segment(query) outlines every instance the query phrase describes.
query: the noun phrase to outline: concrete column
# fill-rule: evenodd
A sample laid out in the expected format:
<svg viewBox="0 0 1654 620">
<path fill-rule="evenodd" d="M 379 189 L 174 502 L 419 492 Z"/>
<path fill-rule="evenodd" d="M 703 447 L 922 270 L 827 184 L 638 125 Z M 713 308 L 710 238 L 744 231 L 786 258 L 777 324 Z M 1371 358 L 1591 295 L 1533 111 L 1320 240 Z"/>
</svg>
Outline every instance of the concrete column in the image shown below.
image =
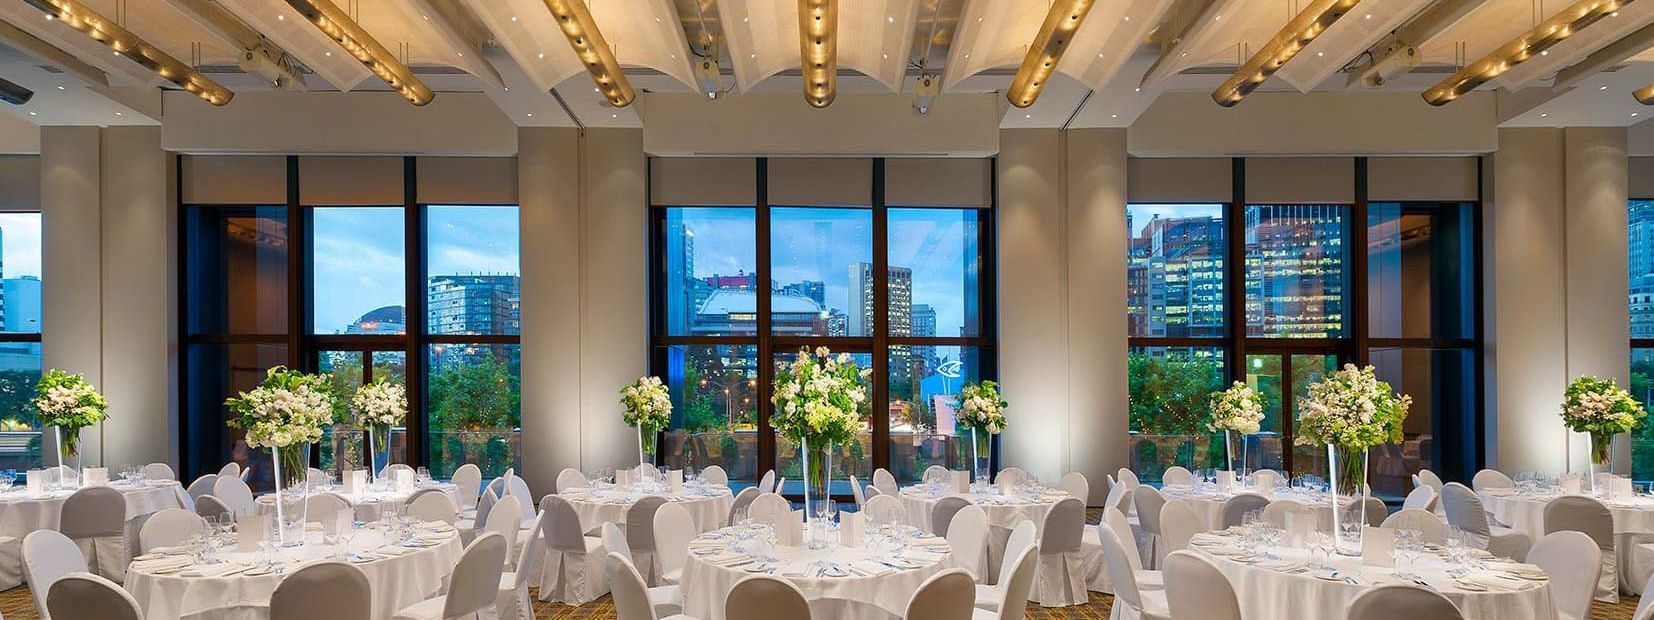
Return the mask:
<svg viewBox="0 0 1654 620">
<path fill-rule="evenodd" d="M 551 491 L 557 472 L 566 467 L 581 468 L 581 292 L 584 280 L 581 270 L 580 149 L 581 138 L 574 128 L 521 128 L 518 137 L 522 315 L 521 328 L 521 385 L 523 474 L 537 496 Z"/>
<path fill-rule="evenodd" d="M 1102 505 L 1106 497 L 1105 476 L 1128 464 L 1128 455 L 1117 447 L 1128 445 L 1127 329 L 1126 274 L 1128 232 L 1126 228 L 1127 180 L 1126 129 L 1087 129 L 1066 131 L 1066 258 L 1068 265 L 1084 267 L 1067 269 L 1068 391 L 1069 397 L 1068 470 L 1081 472 L 1092 482 L 1089 505 Z"/>
<path fill-rule="evenodd" d="M 45 127 L 41 129 L 41 192 L 43 249 L 42 274 L 43 315 L 42 319 L 43 369 L 55 368 L 84 374 L 95 385 L 103 386 L 101 338 L 102 313 L 100 128 L 94 127 Z M 83 450 L 95 456 L 97 429 L 92 429 Z M 50 455 L 58 448 L 48 432 L 42 447 L 44 454 Z M 49 455 L 45 463 L 56 462 Z"/>
<path fill-rule="evenodd" d="M 585 135 L 581 226 L 584 244 L 579 265 L 582 276 L 582 338 L 579 349 L 582 360 L 581 455 L 586 466 L 607 467 L 633 465 L 637 460 L 637 434 L 621 422 L 618 389 L 647 371 L 648 300 L 647 237 L 647 168 L 641 129 L 589 129 Z"/>
<path fill-rule="evenodd" d="M 1588 375 L 1616 379 L 1621 386 L 1629 386 L 1628 258 L 1628 228 L 1627 215 L 1628 181 L 1627 130 L 1622 127 L 1577 127 L 1564 130 L 1566 189 L 1566 275 L 1567 379 Z M 1589 443 L 1586 434 L 1573 433 L 1569 441 L 1569 459 L 1574 471 L 1586 471 L 1589 464 Z M 1628 435 L 1615 444 L 1615 471 L 1629 474 L 1632 460 Z"/>
</svg>

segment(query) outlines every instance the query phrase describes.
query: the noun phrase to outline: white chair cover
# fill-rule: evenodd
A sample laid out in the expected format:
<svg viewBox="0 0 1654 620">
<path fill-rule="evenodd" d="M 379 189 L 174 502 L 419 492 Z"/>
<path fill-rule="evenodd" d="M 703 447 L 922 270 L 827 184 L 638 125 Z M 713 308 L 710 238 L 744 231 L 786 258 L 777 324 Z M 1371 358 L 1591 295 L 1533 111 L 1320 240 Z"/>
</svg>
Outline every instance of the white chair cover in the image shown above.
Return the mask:
<svg viewBox="0 0 1654 620">
<path fill-rule="evenodd" d="M 170 464 L 157 462 L 146 465 L 142 468 L 142 472 L 145 478 L 151 480 L 175 480 L 176 476 Z"/>
<path fill-rule="evenodd" d="M 290 574 L 281 581 L 271 596 L 270 605 L 270 620 L 354 620 L 371 617 L 371 599 L 369 581 L 359 568 L 343 562 L 324 561 L 307 565 Z"/>
<path fill-rule="evenodd" d="M 1586 496 L 1564 496 L 1553 499 L 1547 503 L 1543 514 L 1546 534 L 1562 531 L 1579 531 L 1590 537 L 1602 551 L 1602 570 L 1595 596 L 1596 600 L 1611 603 L 1619 603 L 1619 575 L 1613 517 L 1607 506 L 1594 498 Z"/>
<path fill-rule="evenodd" d="M 1128 468 L 1120 468 L 1117 472 L 1117 480 L 1129 490 L 1139 485 L 1140 481 L 1136 474 Z"/>
<path fill-rule="evenodd" d="M 780 618 L 807 618 L 811 616 L 808 601 L 802 591 L 790 581 L 766 575 L 753 575 L 742 579 L 735 584 L 727 596 L 724 611 L 725 620 L 770 620 Z"/>
<path fill-rule="evenodd" d="M 126 518 L 126 502 L 121 493 L 105 485 L 78 489 L 63 502 L 59 531 L 75 542 L 88 562 L 89 571 L 117 582 L 123 581 L 130 554 L 125 532 Z"/>
<path fill-rule="evenodd" d="M 774 492 L 777 494 L 784 494 L 786 478 L 782 477 L 777 480 L 776 487 Z"/>
<path fill-rule="evenodd" d="M 1492 488 L 1514 488 L 1515 484 L 1510 478 L 1501 472 L 1491 469 L 1482 469 L 1475 474 L 1472 481 L 1472 489 L 1478 493 L 1480 493 Z"/>
<path fill-rule="evenodd" d="M 447 593 L 402 609 L 394 616 L 394 620 L 443 620 L 469 617 L 494 606 L 510 542 L 492 531 L 480 536 L 467 547 L 456 565 L 450 578 Z"/>
<path fill-rule="evenodd" d="M 508 471 L 506 486 L 510 495 L 517 498 L 522 511 L 519 527 L 528 528 L 537 518 L 537 513 L 531 491 L 523 478 L 513 475 Z"/>
<path fill-rule="evenodd" d="M 997 607 L 998 613 L 993 620 L 1020 620 L 1024 618 L 1038 564 L 1038 547 L 1029 546 L 1014 554 L 1007 554 L 1007 558 L 1013 558 L 1005 562 L 1013 566 L 1008 579 L 1001 578 L 1003 596 Z M 979 617 L 983 614 L 978 613 L 974 616 Z M 1032 524 L 1026 521 L 1022 524 Z"/>
<path fill-rule="evenodd" d="M 951 549 L 955 565 L 967 571 L 976 582 L 985 583 L 987 578 L 988 518 L 985 511 L 980 506 L 968 505 L 954 512 L 946 536 Z"/>
<path fill-rule="evenodd" d="M 459 510 L 453 499 L 446 493 L 439 489 L 422 489 L 407 500 L 407 510 L 409 515 L 424 521 L 438 521 L 452 525 L 456 522 Z"/>
<path fill-rule="evenodd" d="M 624 534 L 614 522 L 605 522 L 600 527 L 600 537 L 604 548 L 607 552 L 620 554 L 630 561 L 630 546 Z"/>
<path fill-rule="evenodd" d="M 895 495 L 898 491 L 898 485 L 893 475 L 887 470 L 883 468 L 879 468 L 875 470 L 873 477 L 873 484 L 880 490 L 882 494 L 891 495 Z"/>
<path fill-rule="evenodd" d="M 1022 483 L 1032 478 L 1026 471 L 1021 468 L 1012 466 L 1003 468 L 994 479 L 995 484 L 1002 488 L 1013 487 Z"/>
<path fill-rule="evenodd" d="M 379 477 L 385 479 L 394 480 L 396 476 L 397 472 L 406 471 L 412 474 L 413 470 L 411 466 L 401 463 L 392 463 L 387 465 L 380 470 Z"/>
<path fill-rule="evenodd" d="M 240 477 L 242 473 L 242 468 L 238 462 L 231 461 L 227 463 L 219 470 L 218 475 L 222 477 Z"/>
<path fill-rule="evenodd" d="M 1086 604 L 1087 598 L 1081 544 L 1084 532 L 1085 504 L 1076 498 L 1064 498 L 1056 503 L 1046 515 L 1042 530 L 1036 582 L 1030 598 L 1045 607 L 1059 607 Z"/>
<path fill-rule="evenodd" d="M 1130 553 L 1112 528 L 1099 528 L 1099 535 L 1104 551 L 1104 560 L 1114 591 L 1115 597 L 1111 620 L 1170 620 L 1165 591 L 1143 591 L 1138 588 L 1134 569 L 1130 562 Z"/>
<path fill-rule="evenodd" d="M 190 511 L 182 509 L 165 509 L 150 516 L 138 532 L 140 553 L 146 553 L 158 547 L 173 547 L 183 545 L 191 535 L 205 530 L 207 526 L 205 519 Z"/>
<path fill-rule="evenodd" d="M 869 499 L 876 496 L 882 495 L 878 488 L 869 484 L 864 487 L 865 498 Z"/>
<path fill-rule="evenodd" d="M 910 600 L 903 620 L 954 620 L 971 617 L 974 586 L 969 574 L 960 569 L 949 569 L 933 575 L 921 585 Z"/>
<path fill-rule="evenodd" d="M 530 594 L 530 585 L 535 567 L 539 564 L 536 560 L 543 557 L 545 546 L 540 522 L 545 518 L 543 514 L 538 517 L 530 530 L 528 539 L 521 551 L 515 569 L 501 574 L 495 602 L 496 617 L 502 620 L 535 620 Z"/>
<path fill-rule="evenodd" d="M 195 505 L 195 511 L 197 515 L 207 519 L 217 519 L 226 515 L 234 517 L 234 511 L 231 509 L 215 496 L 208 494 L 197 498 Z"/>
<path fill-rule="evenodd" d="M 960 510 L 972 504 L 962 496 L 949 496 L 939 499 L 931 510 L 931 523 L 925 524 L 934 536 L 947 537 L 954 515 Z"/>
<path fill-rule="evenodd" d="M 1599 581 L 1602 551 L 1588 535 L 1575 531 L 1562 531 L 1548 534 L 1533 545 L 1526 562 L 1536 565 L 1550 577 L 1549 583 L 1559 616 L 1562 620 L 1587 620 L 1590 616 L 1590 609 Z"/>
<path fill-rule="evenodd" d="M 1217 566 L 1197 553 L 1186 551 L 1176 551 L 1167 556 L 1165 566 L 1166 596 L 1171 617 L 1180 619 L 1221 620 L 1238 620 L 1242 618 L 1236 593 L 1232 585 Z"/>
<path fill-rule="evenodd" d="M 1442 518 L 1429 511 L 1417 509 L 1404 509 L 1389 516 L 1382 523 L 1381 527 L 1392 529 L 1409 529 L 1421 532 L 1426 542 L 1439 545 L 1445 542 L 1446 525 Z"/>
<path fill-rule="evenodd" d="M 324 523 L 332 522 L 336 515 L 341 512 L 354 515 L 354 509 L 348 500 L 335 494 L 323 492 L 312 494 L 305 498 L 306 506 L 305 518 L 307 522 Z"/>
<path fill-rule="evenodd" d="M 1163 554 L 1159 547 L 1160 529 L 1160 512 L 1166 501 L 1158 489 L 1147 485 L 1138 485 L 1131 490 L 1138 518 L 1138 526 L 1142 533 L 1141 539 L 1134 538 L 1132 542 L 1139 547 L 1146 568 L 1153 569 L 1158 567 L 1158 560 Z"/>
<path fill-rule="evenodd" d="M 555 491 L 560 494 L 564 493 L 571 489 L 580 488 L 585 488 L 589 486 L 589 481 L 585 475 L 575 468 L 565 468 L 557 474 Z"/>
<path fill-rule="evenodd" d="M 221 475 L 215 483 L 212 494 L 228 507 L 237 518 L 256 514 L 256 504 L 252 491 L 246 482 L 238 477 Z"/>
<path fill-rule="evenodd" d="M 757 487 L 746 487 L 737 493 L 732 503 L 729 515 L 727 519 L 727 525 L 735 525 L 737 521 L 737 516 L 744 509 L 750 509 L 751 503 L 762 493 Z"/>
<path fill-rule="evenodd" d="M 197 500 L 204 495 L 209 495 L 214 493 L 214 487 L 219 476 L 218 474 L 205 474 L 190 483 L 186 491 L 188 496 L 193 500 Z"/>
<path fill-rule="evenodd" d="M 662 496 L 646 496 L 635 501 L 627 508 L 625 520 L 626 526 L 625 532 L 631 549 L 630 558 L 636 567 L 645 578 L 646 583 L 660 583 L 665 572 L 657 561 L 657 548 L 654 531 L 657 511 L 667 502 Z M 683 542 L 687 545 L 687 539 Z"/>
<path fill-rule="evenodd" d="M 76 573 L 67 575 L 53 583 L 46 598 L 47 608 L 54 617 L 62 619 L 132 620 L 143 620 L 143 614 L 134 598 L 118 585 L 99 576 L 87 573 Z"/>
<path fill-rule="evenodd" d="M 1632 617 L 1632 620 L 1654 620 L 1654 574 L 1651 574 L 1648 580 L 1643 587 L 1642 592 L 1651 594 L 1646 596 L 1641 597 Z"/>
<path fill-rule="evenodd" d="M 482 478 L 480 468 L 473 464 L 467 463 L 457 468 L 451 477 L 451 482 L 456 488 L 456 502 L 462 514 L 469 513 L 475 510 L 481 493 L 481 482 Z"/>
<path fill-rule="evenodd" d="M 1174 465 L 1168 468 L 1162 475 L 1162 482 L 1163 486 L 1184 486 L 1193 484 L 1193 474 L 1187 469 L 1183 467 Z"/>
<path fill-rule="evenodd" d="M 861 483 L 854 474 L 848 477 L 851 488 L 852 496 L 859 511 L 865 503 L 866 496 L 863 492 Z"/>
<path fill-rule="evenodd" d="M 556 495 L 547 495 L 541 502 L 541 527 L 546 549 L 539 580 L 539 600 L 579 605 L 595 600 L 609 590 L 603 567 L 603 546 L 601 540 L 584 536 L 577 512 L 566 499 Z"/>
<path fill-rule="evenodd" d="M 1242 493 L 1229 498 L 1224 503 L 1222 514 L 1222 526 L 1226 528 L 1241 525 L 1246 514 L 1253 511 L 1261 511 L 1270 503 L 1268 499 L 1259 495 L 1248 493 Z"/>
<path fill-rule="evenodd" d="M 1286 515 L 1302 511 L 1306 508 L 1304 504 L 1293 500 L 1273 500 L 1263 509 L 1262 518 L 1267 522 L 1280 527 L 1285 527 Z"/>
<path fill-rule="evenodd" d="M 924 470 L 921 481 L 926 483 L 947 481 L 951 476 L 951 471 L 945 467 L 938 465 L 931 465 Z"/>
<path fill-rule="evenodd" d="M 1125 514 L 1117 509 L 1105 508 L 1103 521 L 1100 527 L 1109 529 L 1115 533 L 1123 543 L 1133 537 L 1133 531 Z M 1133 570 L 1138 571 L 1144 570 L 1144 565 L 1140 552 L 1135 544 L 1126 545 L 1127 560 Z"/>
<path fill-rule="evenodd" d="M 1127 491 L 1125 487 L 1116 481 L 1113 475 L 1105 475 L 1107 488 L 1104 505 L 1106 507 L 1118 507 L 1122 497 Z"/>
<path fill-rule="evenodd" d="M 1002 563 L 994 585 L 977 585 L 976 590 L 976 607 L 989 610 L 997 610 L 1005 599 L 1019 558 L 1032 549 L 1033 554 L 1029 556 L 1030 571 L 1037 569 L 1037 528 L 1031 520 L 1021 520 L 1012 530 L 1005 545 L 1004 556 L 1007 560 Z M 1022 596 L 1025 605 L 1028 594 L 1025 590 Z M 1097 554 L 1100 560 L 1100 544 Z M 1032 575 L 1030 573 L 1030 589 Z"/>
<path fill-rule="evenodd" d="M 652 513 L 649 535 L 657 557 L 661 576 L 666 583 L 676 584 L 682 582 L 682 573 L 687 558 L 688 544 L 696 535 L 695 525 L 687 509 L 680 504 L 670 503 L 661 506 Z M 639 529 L 633 527 L 629 519 L 628 524 L 628 539 Z M 637 544 L 633 543 L 633 552 L 636 553 Z"/>
<path fill-rule="evenodd" d="M 1356 596 L 1349 605 L 1347 620 L 1462 620 L 1463 616 L 1451 600 L 1436 591 L 1405 584 L 1388 584 L 1369 588 Z"/>
<path fill-rule="evenodd" d="M 1421 510 L 1433 512 L 1437 503 L 1436 491 L 1430 486 L 1422 485 L 1413 489 L 1406 497 L 1402 505 L 1402 510 Z"/>
<path fill-rule="evenodd" d="M 326 474 L 318 468 L 307 468 L 306 475 L 306 481 L 311 488 L 318 488 L 324 485 L 326 478 Z"/>
<path fill-rule="evenodd" d="M 756 488 L 762 493 L 770 493 L 775 492 L 775 482 L 776 478 L 774 470 L 769 470 L 763 475 Z"/>
<path fill-rule="evenodd" d="M 1458 483 L 1444 484 L 1442 501 L 1448 523 L 1461 529 L 1469 536 L 1472 545 L 1499 556 L 1517 560 L 1525 558 L 1532 543 L 1525 533 L 1505 528 L 1490 525 L 1483 505 L 1476 493 Z"/>
<path fill-rule="evenodd" d="M 711 465 L 702 470 L 701 477 L 708 485 L 721 486 L 728 486 L 728 473 L 721 466 L 715 465 Z"/>
<path fill-rule="evenodd" d="M 59 532 L 51 530 L 37 530 L 24 537 L 23 550 L 24 566 L 32 597 L 42 620 L 51 620 L 52 616 L 47 607 L 47 594 L 54 582 L 67 575 L 74 573 L 86 573 L 88 569 L 87 562 L 74 542 Z M 68 616 L 60 620 L 74 620 L 75 616 Z"/>
<path fill-rule="evenodd" d="M 520 521 L 520 515 L 522 511 L 520 501 L 515 496 L 508 496 L 498 501 L 493 507 L 484 524 L 483 533 L 499 533 L 506 541 L 506 562 L 509 564 L 514 555 L 513 548 L 517 540 L 518 525 Z"/>
<path fill-rule="evenodd" d="M 1441 488 L 1444 486 L 1444 481 L 1436 474 L 1430 470 L 1426 469 L 1420 469 L 1416 475 L 1422 484 L 1430 487 L 1440 495 Z"/>
<path fill-rule="evenodd" d="M 1162 508 L 1160 514 L 1161 545 L 1167 554 L 1177 551 L 1186 550 L 1193 536 L 1204 529 L 1199 516 L 1188 502 L 1181 500 L 1168 501 Z"/>
<path fill-rule="evenodd" d="M 1250 476 L 1252 485 L 1259 488 L 1275 488 L 1282 477 L 1280 473 L 1272 469 L 1257 469 Z"/>
<path fill-rule="evenodd" d="M 682 600 L 680 587 L 676 585 L 663 585 L 647 588 L 647 595 L 658 615 L 666 616 L 678 613 L 682 607 Z M 622 555 L 630 562 L 629 545 L 624 533 L 613 523 L 605 523 L 600 528 L 603 548 L 610 553 Z"/>
<path fill-rule="evenodd" d="M 604 563 L 606 577 L 613 590 L 613 600 L 618 620 L 657 620 L 658 617 L 647 595 L 647 587 L 642 577 L 627 559 L 620 554 L 611 552 L 607 554 Z"/>
<path fill-rule="evenodd" d="M 877 521 L 888 523 L 900 523 L 905 521 L 905 509 L 898 498 L 892 495 L 882 494 L 876 497 L 869 497 L 863 511 L 870 517 Z"/>
<path fill-rule="evenodd" d="M 1085 502 L 1089 503 L 1089 482 L 1083 474 L 1079 472 L 1070 472 L 1063 475 L 1056 487 L 1069 495 Z"/>
</svg>

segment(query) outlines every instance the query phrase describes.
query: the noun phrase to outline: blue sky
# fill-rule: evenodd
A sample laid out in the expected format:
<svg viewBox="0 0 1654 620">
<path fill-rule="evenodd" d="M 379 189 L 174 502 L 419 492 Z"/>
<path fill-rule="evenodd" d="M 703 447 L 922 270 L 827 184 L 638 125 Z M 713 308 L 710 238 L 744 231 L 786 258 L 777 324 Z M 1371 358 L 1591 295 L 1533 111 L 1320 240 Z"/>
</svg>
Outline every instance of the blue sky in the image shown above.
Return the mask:
<svg viewBox="0 0 1654 620">
<path fill-rule="evenodd" d="M 0 277 L 12 278 L 28 275 L 39 277 L 41 273 L 41 215 L 37 213 L 0 213 L 0 262 L 4 262 L 0 269 Z"/>
<path fill-rule="evenodd" d="M 1144 227 L 1157 216 L 1167 218 L 1210 216 L 1223 217 L 1223 205 L 1219 204 L 1130 204 L 1128 208 L 1132 217 L 1131 223 L 1132 227 L 1131 236 L 1134 238 L 1140 235 Z"/>
</svg>

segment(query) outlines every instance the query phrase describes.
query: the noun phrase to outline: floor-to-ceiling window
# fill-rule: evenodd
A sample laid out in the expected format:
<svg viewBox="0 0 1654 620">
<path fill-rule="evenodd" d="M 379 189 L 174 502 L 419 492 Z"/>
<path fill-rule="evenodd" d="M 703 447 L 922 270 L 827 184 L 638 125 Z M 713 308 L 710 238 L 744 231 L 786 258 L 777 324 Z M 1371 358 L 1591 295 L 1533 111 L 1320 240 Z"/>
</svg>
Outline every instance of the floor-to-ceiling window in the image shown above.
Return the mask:
<svg viewBox="0 0 1654 620">
<path fill-rule="evenodd" d="M 1654 199 L 1630 199 L 1628 207 L 1628 294 L 1631 356 L 1630 363 L 1630 391 L 1645 407 L 1654 408 Z M 1646 424 L 1632 434 L 1632 476 L 1640 480 L 1654 479 L 1654 424 Z"/>
<path fill-rule="evenodd" d="M 40 442 L 41 428 L 28 404 L 41 373 L 42 257 L 41 214 L 37 212 L 0 212 L 0 469 L 24 469 L 40 467 L 43 461 Z"/>
</svg>

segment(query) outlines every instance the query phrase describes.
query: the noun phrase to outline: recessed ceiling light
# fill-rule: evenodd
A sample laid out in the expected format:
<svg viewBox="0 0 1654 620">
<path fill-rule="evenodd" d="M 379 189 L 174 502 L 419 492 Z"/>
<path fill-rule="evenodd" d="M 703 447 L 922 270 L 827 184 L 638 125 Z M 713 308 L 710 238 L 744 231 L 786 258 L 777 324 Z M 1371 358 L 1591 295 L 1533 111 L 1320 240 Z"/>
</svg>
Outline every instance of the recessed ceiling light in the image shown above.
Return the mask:
<svg viewBox="0 0 1654 620">
<path fill-rule="evenodd" d="M 285 20 L 285 16 L 280 14 L 279 13 L 277 17 L 278 21 L 283 21 Z"/>
<path fill-rule="evenodd" d="M 1131 19 L 1131 17 L 1129 15 L 1124 17 L 1124 21 L 1128 21 L 1128 23 Z"/>
<path fill-rule="evenodd" d="M 504 87 L 504 91 L 507 92 L 511 91 L 510 90 L 510 88 L 508 87 Z"/>
<path fill-rule="evenodd" d="M 429 21 L 429 19 L 428 15 L 422 14 L 422 19 Z"/>
<path fill-rule="evenodd" d="M 1141 92 L 1141 88 L 1140 87 L 1136 87 L 1135 89 L 1134 87 L 1134 92 Z"/>
<path fill-rule="evenodd" d="M 56 87 L 59 90 L 66 90 L 66 87 L 61 85 L 60 85 Z"/>
<path fill-rule="evenodd" d="M 1031 114 L 1025 114 L 1025 119 L 1031 119 Z"/>
<path fill-rule="evenodd" d="M 1111 114 L 1111 118 L 1118 118 L 1118 114 Z"/>
<path fill-rule="evenodd" d="M 601 92 L 599 88 L 598 87 L 594 87 L 594 92 L 599 93 Z"/>
<path fill-rule="evenodd" d="M 1324 51 L 1318 51 L 1317 54 L 1318 57 L 1324 57 Z"/>
<path fill-rule="evenodd" d="M 464 57 L 464 53 L 462 52 L 458 52 L 458 56 L 460 57 Z"/>
<path fill-rule="evenodd" d="M 1601 85 L 1603 86 L 1599 86 L 1599 91 L 1604 91 L 1608 89 L 1608 85 Z"/>
<path fill-rule="evenodd" d="M 1540 53 L 1541 56 L 1548 56 L 1548 50 L 1542 50 Z"/>
<path fill-rule="evenodd" d="M 656 17 L 654 18 L 657 23 L 660 23 L 662 20 L 658 17 Z"/>
<path fill-rule="evenodd" d="M 531 118 L 535 115 L 532 113 L 527 113 L 527 115 L 526 116 Z"/>
<path fill-rule="evenodd" d="M 1611 17 L 1616 17 L 1616 19 L 1619 15 L 1619 11 L 1615 11 L 1611 13 L 1610 14 Z"/>
<path fill-rule="evenodd" d="M 330 51 L 326 52 L 325 51 L 325 55 L 328 57 L 332 57 L 330 56 L 332 55 Z"/>
<path fill-rule="evenodd" d="M 675 60 L 676 59 L 676 55 L 675 53 L 671 53 L 670 55 L 669 53 L 670 58 Z"/>
<path fill-rule="evenodd" d="M 29 111 L 31 112 L 27 113 L 31 116 L 38 116 L 37 112 L 33 111 Z"/>
<path fill-rule="evenodd" d="M 1185 57 L 1187 56 L 1187 52 L 1182 52 L 1180 55 L 1180 57 Z"/>
<path fill-rule="evenodd" d="M 515 22 L 518 20 L 518 17 L 514 15 L 512 17 L 511 15 L 510 21 Z"/>
<path fill-rule="evenodd" d="M 124 113 L 119 111 L 116 111 L 114 114 L 117 116 L 124 116 Z"/>
<path fill-rule="evenodd" d="M 970 55 L 971 54 L 967 53 L 964 55 L 964 59 L 969 59 Z"/>
<path fill-rule="evenodd" d="M 887 53 L 885 53 L 881 55 L 883 59 L 888 59 L 889 57 Z"/>
<path fill-rule="evenodd" d="M 756 58 L 756 53 L 751 53 L 749 56 L 749 58 Z"/>
<path fill-rule="evenodd" d="M 54 20 L 54 16 L 50 14 L 46 14 L 45 17 L 46 21 L 50 21 Z"/>
<path fill-rule="evenodd" d="M 744 17 L 743 19 L 743 23 L 747 23 L 750 22 L 750 17 Z"/>
<path fill-rule="evenodd" d="M 618 118 L 618 114 L 614 113 L 612 113 L 611 116 L 611 118 Z"/>
<path fill-rule="evenodd" d="M 894 16 L 891 16 L 887 17 L 887 22 L 889 23 L 893 23 L 896 21 L 895 20 Z"/>
<path fill-rule="evenodd" d="M 114 51 L 113 54 L 115 56 L 120 56 L 122 55 L 121 52 L 117 51 Z"/>
<path fill-rule="evenodd" d="M 984 17 L 979 17 L 977 21 L 978 23 L 982 23 L 982 22 L 984 19 Z"/>
<path fill-rule="evenodd" d="M 1541 113 L 1540 117 L 1541 116 L 1543 118 L 1548 117 L 1548 113 Z"/>
<path fill-rule="evenodd" d="M 1099 52 L 1097 56 L 1098 58 L 1102 58 L 1106 55 L 1104 53 L 1100 52 Z"/>
<path fill-rule="evenodd" d="M 1372 14 L 1369 13 L 1364 15 L 1364 19 L 1368 19 L 1369 21 L 1372 17 Z"/>
<path fill-rule="evenodd" d="M 1218 21 L 1221 20 L 1222 15 L 1217 15 L 1214 17 L 1214 21 Z"/>
</svg>

